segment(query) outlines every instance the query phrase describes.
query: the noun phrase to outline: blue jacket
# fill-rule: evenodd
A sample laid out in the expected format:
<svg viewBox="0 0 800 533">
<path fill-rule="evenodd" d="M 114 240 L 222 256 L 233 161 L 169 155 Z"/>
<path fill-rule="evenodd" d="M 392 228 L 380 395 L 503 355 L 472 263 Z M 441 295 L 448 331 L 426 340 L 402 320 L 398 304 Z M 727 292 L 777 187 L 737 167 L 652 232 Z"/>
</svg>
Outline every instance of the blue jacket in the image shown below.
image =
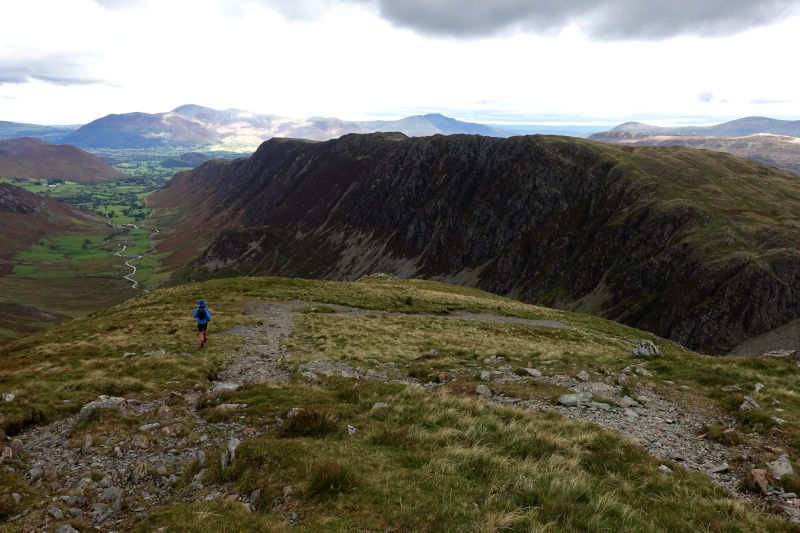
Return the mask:
<svg viewBox="0 0 800 533">
<path fill-rule="evenodd" d="M 198 319 L 197 322 L 199 324 L 206 324 L 211 320 L 210 313 L 208 309 L 209 308 L 204 308 L 206 313 L 206 318 L 202 319 Z M 198 317 L 198 310 L 201 308 L 197 307 L 194 312 L 193 317 L 196 318 Z"/>
</svg>

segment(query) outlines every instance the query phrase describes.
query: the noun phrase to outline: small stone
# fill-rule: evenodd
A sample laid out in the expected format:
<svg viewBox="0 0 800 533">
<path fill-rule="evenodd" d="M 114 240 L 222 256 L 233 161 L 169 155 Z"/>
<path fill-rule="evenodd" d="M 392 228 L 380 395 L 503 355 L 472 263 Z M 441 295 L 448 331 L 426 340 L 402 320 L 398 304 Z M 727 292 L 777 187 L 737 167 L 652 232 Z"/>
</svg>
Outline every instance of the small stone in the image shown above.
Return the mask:
<svg viewBox="0 0 800 533">
<path fill-rule="evenodd" d="M 56 465 L 46 465 L 43 469 L 44 477 L 49 481 L 56 481 L 58 477 L 58 471 Z"/>
<path fill-rule="evenodd" d="M 226 411 L 237 410 L 247 408 L 248 404 L 236 403 L 224 403 L 226 404 L 221 404 L 216 407 L 217 410 L 222 411 Z"/>
<path fill-rule="evenodd" d="M 217 500 L 222 496 L 222 492 L 213 492 L 209 494 L 203 499 L 206 501 L 213 501 Z"/>
<path fill-rule="evenodd" d="M 198 468 L 204 468 L 206 464 L 207 458 L 205 452 L 202 450 L 198 450 L 197 454 L 196 455 L 197 460 Z"/>
<path fill-rule="evenodd" d="M 658 468 L 663 471 L 667 473 L 672 473 L 673 471 L 671 468 L 666 465 L 661 464 Z"/>
<path fill-rule="evenodd" d="M 391 408 L 392 406 L 389 404 L 382 402 L 375 402 L 371 408 L 372 411 Z"/>
<path fill-rule="evenodd" d="M 73 518 L 79 519 L 83 518 L 84 514 L 82 510 L 78 508 L 73 507 L 68 510 L 69 515 Z"/>
<path fill-rule="evenodd" d="M 350 425 L 347 426 L 348 431 L 348 435 L 354 435 L 357 431 L 357 430 L 354 426 Z"/>
<path fill-rule="evenodd" d="M 84 455 L 88 454 L 92 447 L 93 442 L 93 438 L 91 434 L 86 434 L 84 437 L 81 449 L 81 451 Z"/>
<path fill-rule="evenodd" d="M 611 410 L 611 406 L 609 404 L 600 402 L 591 402 L 587 405 L 592 408 L 599 409 L 605 411 Z"/>
<path fill-rule="evenodd" d="M 641 405 L 640 404 L 628 396 L 626 395 L 621 398 L 618 403 L 622 408 L 638 407 Z"/>
<path fill-rule="evenodd" d="M 753 469 L 745 476 L 745 484 L 750 491 L 760 491 L 763 495 L 768 495 L 768 485 L 766 473 L 766 470 L 760 469 Z"/>
<path fill-rule="evenodd" d="M 640 367 L 636 369 L 636 373 L 637 373 L 645 377 L 653 377 L 653 374 L 646 369 L 641 367 Z"/>
<path fill-rule="evenodd" d="M 761 383 L 756 383 L 754 386 L 754 392 L 757 393 L 761 392 L 764 389 L 765 385 Z"/>
<path fill-rule="evenodd" d="M 109 476 L 104 476 L 99 483 L 100 487 L 105 488 L 111 487 L 112 483 L 112 481 Z"/>
<path fill-rule="evenodd" d="M 783 454 L 774 461 L 766 463 L 774 479 L 778 480 L 785 475 L 789 474 L 793 474 L 793 468 L 788 458 L 788 454 Z"/>
<path fill-rule="evenodd" d="M 81 533 L 69 524 L 65 524 L 60 526 L 53 532 L 56 533 Z"/>
<path fill-rule="evenodd" d="M 217 382 L 212 386 L 211 391 L 214 392 L 230 392 L 238 390 L 241 386 L 237 383 L 233 382 Z"/>
<path fill-rule="evenodd" d="M 485 385 L 482 384 L 477 386 L 475 392 L 479 395 L 487 398 L 491 398 L 492 394 L 489 388 Z"/>
<path fill-rule="evenodd" d="M 13 501 L 14 499 L 15 504 L 19 504 L 21 502 L 22 498 L 22 496 L 18 493 L 13 493 L 11 494 Z"/>
<path fill-rule="evenodd" d="M 161 424 L 156 422 L 157 423 L 152 423 L 143 425 L 139 427 L 139 430 L 144 431 L 149 431 L 157 429 L 161 427 Z"/>
<path fill-rule="evenodd" d="M 260 488 L 258 488 L 253 490 L 250 494 L 249 499 L 250 503 L 254 504 L 260 499 L 262 492 Z"/>
<path fill-rule="evenodd" d="M 56 520 L 60 520 L 63 519 L 64 515 L 63 511 L 59 508 L 52 505 L 51 505 L 46 508 L 47 515 L 48 514 Z"/>
<path fill-rule="evenodd" d="M 787 492 L 780 495 L 782 499 L 794 499 L 798 497 L 796 493 L 792 492 Z"/>
<path fill-rule="evenodd" d="M 560 395 L 557 400 L 559 404 L 566 406 L 575 406 L 588 404 L 591 400 L 592 396 L 592 393 L 586 392 L 582 392 L 574 394 L 568 394 Z"/>
<path fill-rule="evenodd" d="M 576 376 L 578 380 L 585 382 L 589 381 L 591 378 L 589 374 L 589 373 L 584 370 L 581 370 Z"/>
<path fill-rule="evenodd" d="M 11 447 L 4 447 L 0 453 L 0 464 L 1 464 L 6 461 L 12 459 L 14 455 L 13 451 Z"/>
<path fill-rule="evenodd" d="M 630 383 L 630 379 L 625 373 L 621 373 L 617 376 L 616 380 L 617 384 L 621 386 L 626 386 Z"/>
<path fill-rule="evenodd" d="M 122 491 L 117 487 L 108 487 L 101 493 L 100 498 L 103 501 L 109 501 L 117 499 L 121 497 Z"/>
<path fill-rule="evenodd" d="M 286 418 L 293 418 L 304 412 L 304 410 L 305 409 L 296 407 L 289 410 L 286 416 Z"/>
<path fill-rule="evenodd" d="M 230 452 L 227 450 L 221 454 L 220 460 L 220 464 L 223 471 L 226 469 L 229 464 L 230 464 L 231 460 Z"/>
<path fill-rule="evenodd" d="M 142 356 L 146 357 L 159 355 L 163 355 L 167 352 L 162 348 L 157 350 L 143 353 Z"/>
<path fill-rule="evenodd" d="M 123 359 L 127 359 L 129 357 L 138 354 L 135 352 L 125 352 L 122 356 Z"/>
<path fill-rule="evenodd" d="M 739 386 L 731 385 L 727 386 L 722 386 L 721 389 L 724 392 L 731 392 L 740 391 L 741 389 Z"/>
<path fill-rule="evenodd" d="M 4 402 L 11 402 L 17 397 L 13 394 L 9 393 L 6 393 L 2 395 L 2 398 Z"/>
<path fill-rule="evenodd" d="M 284 499 L 288 498 L 289 497 L 293 494 L 294 490 L 293 486 L 291 485 L 287 485 L 282 488 L 282 494 Z"/>
<path fill-rule="evenodd" d="M 723 462 L 723 463 L 717 466 L 711 468 L 711 472 L 719 474 L 720 473 L 724 473 L 728 471 L 729 470 L 729 466 L 727 462 Z"/>
<path fill-rule="evenodd" d="M 748 396 L 744 396 L 742 404 L 740 406 L 740 411 L 745 411 L 760 410 L 761 406 L 754 400 Z"/>
<path fill-rule="evenodd" d="M 771 416 L 770 418 L 775 422 L 779 424 L 783 424 L 789 422 L 776 416 Z"/>
<path fill-rule="evenodd" d="M 433 349 L 430 349 L 429 352 L 430 355 L 436 355 L 438 354 L 437 350 Z"/>
<path fill-rule="evenodd" d="M 636 412 L 635 412 L 629 409 L 625 409 L 624 411 L 624 415 L 630 420 L 634 420 L 640 417 L 639 416 Z"/>
<path fill-rule="evenodd" d="M 491 379 L 491 375 L 489 371 L 483 370 L 485 371 L 481 371 L 480 376 L 480 380 L 483 381 L 490 381 Z"/>
</svg>

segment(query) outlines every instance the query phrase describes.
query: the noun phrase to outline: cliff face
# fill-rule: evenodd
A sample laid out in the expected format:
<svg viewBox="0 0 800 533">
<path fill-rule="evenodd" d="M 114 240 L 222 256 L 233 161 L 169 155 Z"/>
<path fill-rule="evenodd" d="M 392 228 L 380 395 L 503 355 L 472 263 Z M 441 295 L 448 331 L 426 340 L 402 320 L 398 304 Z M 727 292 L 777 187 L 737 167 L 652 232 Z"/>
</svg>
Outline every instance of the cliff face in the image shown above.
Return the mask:
<svg viewBox="0 0 800 533">
<path fill-rule="evenodd" d="M 211 162 L 174 178 L 169 187 L 150 198 L 166 226 L 158 250 L 172 255 L 176 266 L 191 257 L 191 234 L 202 235 L 210 245 L 194 260 L 174 274 L 177 281 L 223 276 L 268 274 L 351 280 L 376 271 L 455 282 L 534 302 L 596 313 L 710 351 L 724 350 L 753 335 L 767 331 L 798 316 L 797 295 L 800 288 L 800 260 L 793 205 L 800 192 L 796 177 L 730 156 L 682 148 L 646 148 L 616 147 L 579 139 L 535 136 L 504 139 L 459 135 L 409 139 L 400 134 L 351 135 L 323 143 L 273 139 L 263 144 L 251 158 L 228 163 Z"/>
</svg>

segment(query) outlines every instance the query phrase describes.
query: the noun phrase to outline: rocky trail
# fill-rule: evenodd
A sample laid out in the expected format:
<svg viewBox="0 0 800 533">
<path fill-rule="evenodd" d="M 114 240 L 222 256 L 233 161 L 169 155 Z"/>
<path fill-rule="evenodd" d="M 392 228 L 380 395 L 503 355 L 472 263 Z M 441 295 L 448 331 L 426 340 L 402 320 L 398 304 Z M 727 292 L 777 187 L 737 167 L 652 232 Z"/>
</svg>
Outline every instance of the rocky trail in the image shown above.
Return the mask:
<svg viewBox="0 0 800 533">
<path fill-rule="evenodd" d="M 245 339 L 206 391 L 197 383 L 195 392 L 143 400 L 102 396 L 82 408 L 79 414 L 39 427 L 34 427 L 15 437 L 3 451 L 3 468 L 13 470 L 48 497 L 10 519 L 26 531 L 55 531 L 65 533 L 77 531 L 66 523 L 71 517 L 91 525 L 91 531 L 122 531 L 147 514 L 150 507 L 162 503 L 224 500 L 239 503 L 250 511 L 259 494 L 237 494 L 228 487 L 205 484 L 205 466 L 211 453 L 222 451 L 223 465 L 235 459 L 237 445 L 280 421 L 269 421 L 266 425 L 248 426 L 242 418 L 233 422 L 210 423 L 198 414 L 198 403 L 216 403 L 217 394 L 251 384 L 290 381 L 290 362 L 281 341 L 292 333 L 297 308 L 316 303 L 296 302 L 251 305 L 247 312 L 264 320 L 261 325 L 238 327 L 228 333 Z M 619 375 L 590 374 L 583 369 L 574 376 L 548 371 L 546 363 L 522 376 L 513 373 L 516 364 L 495 356 L 466 369 L 482 381 L 473 391 L 493 404 L 515 406 L 536 411 L 556 411 L 569 418 L 587 421 L 623 434 L 639 443 L 653 456 L 665 462 L 660 468 L 668 471 L 680 467 L 703 473 L 714 483 L 751 502 L 762 502 L 783 510 L 795 522 L 800 516 L 800 499 L 768 483 L 767 471 L 751 471 L 746 461 L 735 468 L 731 447 L 698 437 L 698 428 L 718 422 L 729 428 L 734 422 L 699 408 L 688 408 L 656 392 L 652 382 L 658 379 L 632 358 L 632 365 Z M 320 359 L 299 364 L 298 371 L 307 380 L 336 376 L 404 383 L 431 391 L 459 379 L 457 375 L 440 375 L 438 382 L 421 382 L 407 375 L 401 365 L 386 363 L 367 369 L 339 361 Z M 569 388 L 574 393 L 561 395 L 556 399 L 523 399 L 503 394 L 505 384 L 522 380 Z M 783 451 L 761 443 L 756 435 L 748 435 L 747 443 L 736 452 L 751 458 L 769 459 L 772 470 L 791 468 Z M 569 328 L 560 322 L 518 319 L 483 313 L 454 312 L 447 319 L 516 322 L 556 328 Z M 136 433 L 121 424 L 98 424 L 89 431 L 85 430 L 97 409 L 112 409 L 138 421 Z M 331 305 L 339 316 L 394 314 Z M 189 487 L 175 491 L 178 480 L 191 474 Z M 757 492 L 737 492 L 742 480 L 755 487 Z M 216 404 L 217 410 L 235 410 L 244 407 L 237 404 Z M 167 356 L 162 349 L 151 355 Z"/>
</svg>

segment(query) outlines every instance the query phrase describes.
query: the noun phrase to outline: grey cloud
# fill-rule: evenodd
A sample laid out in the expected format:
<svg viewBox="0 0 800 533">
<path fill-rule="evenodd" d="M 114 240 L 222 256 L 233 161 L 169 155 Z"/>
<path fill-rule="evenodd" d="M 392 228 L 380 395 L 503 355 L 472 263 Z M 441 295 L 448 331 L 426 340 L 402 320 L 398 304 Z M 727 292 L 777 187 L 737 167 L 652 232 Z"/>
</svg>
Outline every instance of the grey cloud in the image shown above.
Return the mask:
<svg viewBox="0 0 800 533">
<path fill-rule="evenodd" d="M 595 40 L 658 40 L 681 35 L 706 36 L 722 36 L 769 24 L 800 10 L 800 0 L 611 0 L 500 0 L 465 2 L 461 0 L 261 0 L 262 4 L 272 7 L 289 16 L 297 15 L 312 16 L 314 12 L 340 2 L 358 3 L 375 9 L 383 18 L 400 27 L 408 28 L 418 33 L 442 37 L 479 37 L 496 35 L 515 30 L 544 34 L 557 33 L 573 23 Z"/>
<path fill-rule="evenodd" d="M 85 67 L 74 59 L 59 55 L 51 55 L 34 58 L 0 58 L 0 84 L 15 84 L 26 83 L 34 79 L 58 85 L 86 85 L 102 81 L 87 74 Z"/>
</svg>

